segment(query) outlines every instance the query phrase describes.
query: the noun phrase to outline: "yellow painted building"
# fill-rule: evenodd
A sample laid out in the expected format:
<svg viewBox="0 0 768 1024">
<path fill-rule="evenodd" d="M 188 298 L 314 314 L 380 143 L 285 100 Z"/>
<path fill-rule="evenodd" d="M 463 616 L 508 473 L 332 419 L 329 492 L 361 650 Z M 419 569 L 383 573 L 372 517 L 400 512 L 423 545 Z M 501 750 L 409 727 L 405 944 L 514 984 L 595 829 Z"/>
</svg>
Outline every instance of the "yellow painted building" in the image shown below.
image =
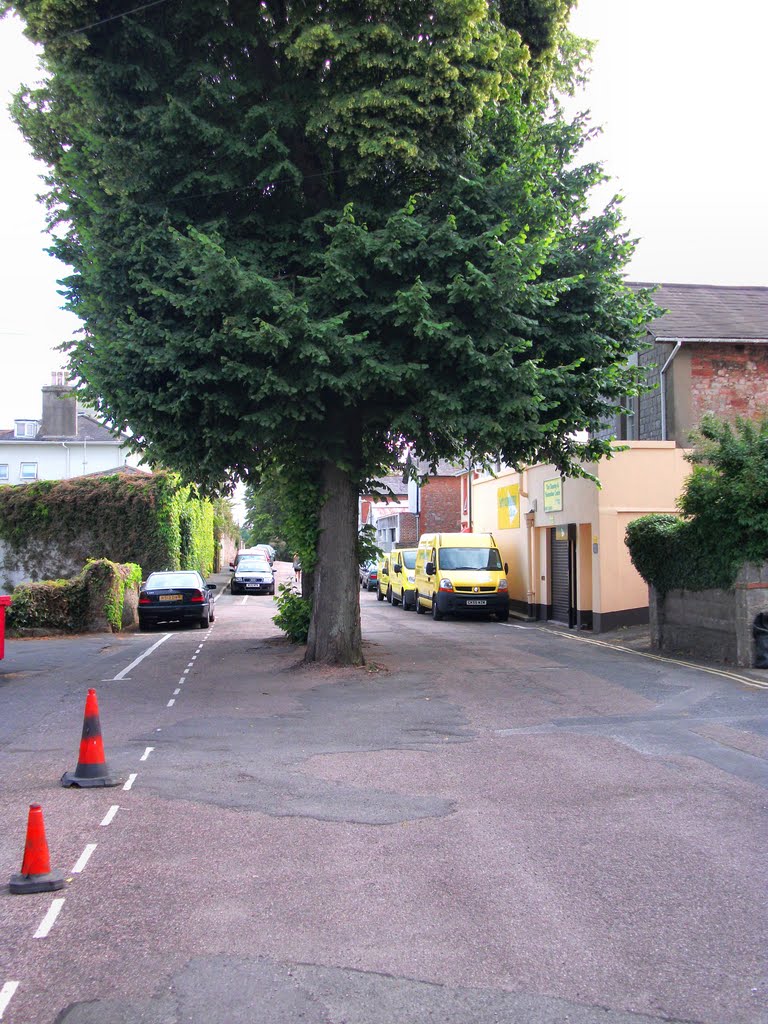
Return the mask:
<svg viewBox="0 0 768 1024">
<path fill-rule="evenodd" d="M 473 532 L 492 532 L 509 569 L 510 610 L 532 618 L 549 619 L 598 632 L 648 620 L 648 588 L 632 564 L 624 540 L 627 523 L 649 513 L 676 513 L 676 502 L 691 466 L 684 459 L 685 451 L 669 441 L 629 441 L 613 458 L 588 467 L 601 485 L 585 479 L 562 478 L 552 465 L 538 465 L 521 472 L 507 470 L 494 476 L 472 474 L 470 517 Z"/>
</svg>

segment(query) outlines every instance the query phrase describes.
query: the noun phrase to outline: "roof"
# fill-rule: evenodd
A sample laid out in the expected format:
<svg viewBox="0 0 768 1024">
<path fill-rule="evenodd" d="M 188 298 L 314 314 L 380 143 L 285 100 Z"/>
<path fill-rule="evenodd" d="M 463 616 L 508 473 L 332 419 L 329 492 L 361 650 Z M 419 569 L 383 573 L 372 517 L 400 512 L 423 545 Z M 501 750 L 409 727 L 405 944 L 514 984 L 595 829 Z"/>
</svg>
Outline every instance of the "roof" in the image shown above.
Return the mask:
<svg viewBox="0 0 768 1024">
<path fill-rule="evenodd" d="M 92 416 L 83 412 L 78 412 L 77 421 L 77 436 L 42 435 L 38 433 L 36 437 L 16 437 L 14 429 L 0 430 L 0 440 L 33 443 L 47 442 L 59 444 L 63 441 L 82 442 L 87 442 L 120 446 L 124 444 L 127 438 L 123 435 L 115 435 L 107 428 Z"/>
<path fill-rule="evenodd" d="M 151 471 L 138 467 L 126 464 L 114 468 L 94 472 L 82 475 L 86 477 L 105 477 L 115 475 L 122 475 L 142 477 L 150 477 L 154 475 Z"/>
<path fill-rule="evenodd" d="M 653 302 L 669 311 L 649 324 L 648 332 L 652 337 L 676 340 L 683 339 L 708 341 L 725 340 L 768 341 L 768 288 L 757 286 L 731 286 L 684 284 L 660 284 L 653 296 Z M 651 283 L 627 282 L 632 289 L 656 287 Z"/>
</svg>

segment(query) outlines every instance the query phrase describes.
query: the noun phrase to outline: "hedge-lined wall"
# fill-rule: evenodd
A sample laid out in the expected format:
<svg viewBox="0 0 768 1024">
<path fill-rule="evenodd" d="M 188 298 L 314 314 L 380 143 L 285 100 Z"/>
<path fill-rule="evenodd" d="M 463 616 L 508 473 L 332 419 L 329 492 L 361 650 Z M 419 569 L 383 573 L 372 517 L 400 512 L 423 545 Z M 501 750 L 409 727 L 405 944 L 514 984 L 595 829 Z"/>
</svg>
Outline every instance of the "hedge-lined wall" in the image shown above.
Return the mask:
<svg viewBox="0 0 768 1024">
<path fill-rule="evenodd" d="M 124 474 L 0 486 L 0 587 L 8 591 L 22 580 L 37 581 L 72 576 L 90 559 L 107 559 L 116 563 L 138 563 L 144 575 L 158 569 L 193 568 L 208 576 L 214 567 L 214 516 L 211 502 L 197 497 L 191 486 L 181 486 L 175 475 L 163 471 L 144 478 Z"/>
<path fill-rule="evenodd" d="M 104 559 L 89 562 L 76 577 L 66 580 L 54 580 L 20 585 L 14 593 L 12 603 L 6 613 L 7 627 L 12 632 L 60 630 L 69 633 L 119 631 L 126 625 L 135 624 L 138 588 L 141 581 L 141 568 L 135 564 L 119 565 Z M 130 593 L 132 600 L 125 600 Z"/>
</svg>

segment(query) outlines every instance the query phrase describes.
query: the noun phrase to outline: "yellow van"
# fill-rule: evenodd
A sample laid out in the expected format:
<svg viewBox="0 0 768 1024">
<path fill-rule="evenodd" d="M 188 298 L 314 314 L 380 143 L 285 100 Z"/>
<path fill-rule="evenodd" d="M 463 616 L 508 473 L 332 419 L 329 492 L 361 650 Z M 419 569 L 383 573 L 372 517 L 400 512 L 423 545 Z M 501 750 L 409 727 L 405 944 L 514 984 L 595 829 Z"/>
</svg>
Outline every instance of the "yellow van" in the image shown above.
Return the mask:
<svg viewBox="0 0 768 1024">
<path fill-rule="evenodd" d="M 416 546 L 411 548 L 397 548 L 390 552 L 389 579 L 389 587 L 388 598 L 393 606 L 400 605 L 402 609 L 406 611 L 415 607 L 416 588 L 415 583 L 415 565 L 417 550 Z"/>
<path fill-rule="evenodd" d="M 376 595 L 378 601 L 383 601 L 388 595 L 390 576 L 390 553 L 383 553 L 377 561 L 377 578 Z"/>
<path fill-rule="evenodd" d="M 509 567 L 502 563 L 501 555 L 492 535 L 488 533 L 439 533 L 420 537 L 415 563 L 416 610 L 420 615 L 431 609 L 433 619 L 440 620 L 446 615 L 460 613 L 483 615 L 494 614 L 498 621 L 507 621 L 509 616 L 508 582 L 506 576 Z"/>
</svg>

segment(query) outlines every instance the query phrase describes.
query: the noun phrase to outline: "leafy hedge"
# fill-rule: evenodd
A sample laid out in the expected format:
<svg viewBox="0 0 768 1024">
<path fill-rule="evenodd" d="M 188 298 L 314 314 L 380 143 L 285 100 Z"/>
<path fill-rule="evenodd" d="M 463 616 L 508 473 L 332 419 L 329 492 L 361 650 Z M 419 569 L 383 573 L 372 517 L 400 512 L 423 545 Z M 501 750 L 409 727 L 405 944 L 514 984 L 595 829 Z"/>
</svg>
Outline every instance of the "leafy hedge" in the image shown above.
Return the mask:
<svg viewBox="0 0 768 1024">
<path fill-rule="evenodd" d="M 126 588 L 140 586 L 142 569 L 136 564 L 119 565 L 106 559 L 91 560 L 75 578 L 22 584 L 15 590 L 12 602 L 5 613 L 8 630 L 45 629 L 60 630 L 69 633 L 81 633 L 107 628 L 118 633 L 123 626 L 123 612 Z"/>
<path fill-rule="evenodd" d="M 71 566 L 81 565 L 90 559 L 104 558 L 119 563 L 138 563 L 146 573 L 156 569 L 194 568 L 206 575 L 213 571 L 215 550 L 213 507 L 209 501 L 199 498 L 192 487 L 180 485 L 178 477 L 165 471 L 146 477 L 135 477 L 123 474 L 103 477 L 83 477 L 60 481 L 43 481 L 22 485 L 0 485 L 0 538 L 6 546 L 6 565 L 14 561 L 24 565 L 32 579 L 52 573 L 67 574 L 63 568 L 51 563 L 51 551 Z"/>
<path fill-rule="evenodd" d="M 757 421 L 738 419 L 733 424 L 705 416 L 693 438 L 694 447 L 686 457 L 694 466 L 678 502 L 682 515 L 649 515 L 633 521 L 627 528 L 626 541 L 633 562 L 641 576 L 662 595 L 673 589 L 731 589 L 741 566 L 750 562 L 759 564 L 768 560 L 768 415 Z"/>
</svg>

